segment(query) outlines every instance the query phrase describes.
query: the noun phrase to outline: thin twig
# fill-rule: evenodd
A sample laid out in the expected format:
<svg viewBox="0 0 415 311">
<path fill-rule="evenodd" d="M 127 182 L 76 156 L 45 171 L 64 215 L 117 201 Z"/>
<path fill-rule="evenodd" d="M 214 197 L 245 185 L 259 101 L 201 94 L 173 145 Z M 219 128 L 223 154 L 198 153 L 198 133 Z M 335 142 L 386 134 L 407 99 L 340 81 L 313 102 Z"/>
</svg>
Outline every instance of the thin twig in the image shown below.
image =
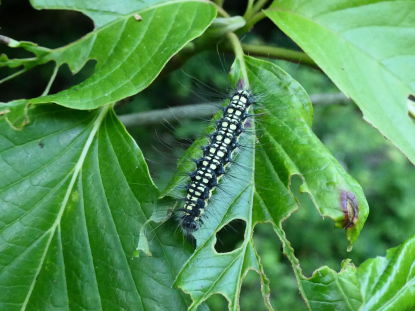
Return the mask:
<svg viewBox="0 0 415 311">
<path fill-rule="evenodd" d="M 53 71 L 51 76 L 46 87 L 41 96 L 44 96 L 48 94 L 53 83 L 55 79 L 59 69 L 59 65 L 56 64 Z"/>
<path fill-rule="evenodd" d="M 26 68 L 24 68 L 0 80 L 0 84 L 1 84 L 18 76 L 24 73 L 29 69 Z"/>
<path fill-rule="evenodd" d="M 12 39 L 6 36 L 2 35 L 0 35 L 0 43 L 3 44 L 9 45 L 9 43 L 10 43 Z"/>
<path fill-rule="evenodd" d="M 311 100 L 314 105 L 339 105 L 346 104 L 352 101 L 351 100 L 351 99 L 347 97 L 342 93 L 326 93 L 322 94 L 313 94 L 310 96 Z"/>
<path fill-rule="evenodd" d="M 218 109 L 218 103 L 202 103 L 200 104 L 188 105 L 168 108 L 139 113 L 134 113 L 120 116 L 120 119 L 126 127 L 133 127 L 145 125 L 158 124 L 163 122 L 178 121 L 183 119 L 211 117 Z M 333 94 L 316 94 L 310 96 L 314 105 L 322 105 L 345 104 L 351 100 L 341 93 L 335 93 Z"/>
<path fill-rule="evenodd" d="M 213 103 L 200 103 L 202 104 L 187 105 L 176 107 L 161 109 L 138 113 L 134 113 L 120 116 L 120 120 L 123 122 L 126 127 L 132 127 L 144 125 L 157 124 L 164 122 L 177 121 L 181 119 L 202 118 L 207 117 L 211 117 L 218 109 L 218 105 Z"/>
<path fill-rule="evenodd" d="M 256 13 L 260 11 L 269 1 L 270 0 L 259 0 L 254 4 L 252 12 L 255 14 Z"/>
<path fill-rule="evenodd" d="M 265 45 L 243 44 L 242 43 L 242 47 L 245 53 L 249 55 L 286 60 L 291 62 L 304 64 L 316 68 L 318 68 L 317 64 L 306 54 L 302 52 L 284 48 L 276 47 Z"/>
<path fill-rule="evenodd" d="M 247 6 L 244 14 L 243 16 L 246 20 L 249 16 L 253 15 L 252 14 L 251 10 L 252 12 L 253 4 L 254 0 L 248 0 L 247 2 Z"/>
<path fill-rule="evenodd" d="M 235 61 L 238 61 L 239 63 L 241 75 L 244 81 L 244 86 L 249 89 L 249 82 L 247 70 L 244 58 L 244 52 L 239 39 L 237 35 L 233 33 L 230 33 L 227 35 L 230 40 L 231 45 L 235 56 Z"/>
<path fill-rule="evenodd" d="M 247 20 L 246 25 L 245 25 L 243 30 L 249 31 L 253 26 L 263 19 L 267 17 L 263 11 L 260 11 Z"/>
</svg>

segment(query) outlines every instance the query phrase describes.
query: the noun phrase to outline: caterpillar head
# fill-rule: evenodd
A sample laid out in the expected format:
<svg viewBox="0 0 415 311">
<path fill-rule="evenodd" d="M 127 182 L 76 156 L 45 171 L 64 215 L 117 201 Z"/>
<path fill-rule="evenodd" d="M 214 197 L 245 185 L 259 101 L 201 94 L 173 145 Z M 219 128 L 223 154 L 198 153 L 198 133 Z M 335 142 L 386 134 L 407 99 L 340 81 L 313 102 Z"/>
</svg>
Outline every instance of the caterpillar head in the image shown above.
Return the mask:
<svg viewBox="0 0 415 311">
<path fill-rule="evenodd" d="M 199 224 L 193 215 L 185 215 L 181 220 L 181 227 L 186 233 L 190 234 L 195 231 L 198 230 L 199 226 Z"/>
</svg>

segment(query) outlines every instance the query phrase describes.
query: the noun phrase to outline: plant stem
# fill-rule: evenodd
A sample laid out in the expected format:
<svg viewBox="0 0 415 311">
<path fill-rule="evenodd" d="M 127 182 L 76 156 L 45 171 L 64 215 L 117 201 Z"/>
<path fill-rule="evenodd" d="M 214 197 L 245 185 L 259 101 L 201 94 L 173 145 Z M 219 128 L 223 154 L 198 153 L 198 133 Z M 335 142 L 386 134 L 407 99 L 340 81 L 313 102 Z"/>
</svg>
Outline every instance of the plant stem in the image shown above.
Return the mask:
<svg viewBox="0 0 415 311">
<path fill-rule="evenodd" d="M 45 89 L 41 95 L 42 96 L 44 96 L 48 94 L 53 83 L 55 79 L 59 69 L 59 67 L 56 63 L 55 66 L 51 76 Z"/>
<path fill-rule="evenodd" d="M 24 68 L 0 80 L 0 84 L 1 84 L 18 76 L 24 73 L 29 69 L 26 68 Z"/>
<path fill-rule="evenodd" d="M 252 11 L 253 5 L 254 0 L 249 0 L 247 1 L 247 5 L 244 15 L 242 16 L 246 19 L 250 16 L 252 15 Z"/>
<path fill-rule="evenodd" d="M 176 122 L 183 119 L 198 118 L 210 118 L 218 109 L 218 103 L 202 103 L 200 104 L 188 105 L 148 111 L 139 113 L 134 113 L 120 116 L 120 118 L 126 127 L 133 127 L 145 125 L 158 124 L 165 122 Z M 341 93 L 334 93 L 332 94 L 317 94 L 311 95 L 311 99 L 314 105 L 326 105 L 345 104 L 351 101 Z"/>
<path fill-rule="evenodd" d="M 241 44 L 237 35 L 233 33 L 228 33 L 228 37 L 231 43 L 232 48 L 235 55 L 235 60 L 239 62 L 242 77 L 244 85 L 245 88 L 249 89 L 249 82 L 247 70 L 244 58 L 244 52 Z"/>
<path fill-rule="evenodd" d="M 266 5 L 269 0 L 258 0 L 254 5 L 253 10 L 252 10 L 254 14 L 261 10 L 262 10 L 262 8 Z"/>
<path fill-rule="evenodd" d="M 290 61 L 295 63 L 299 63 L 307 65 L 316 68 L 318 68 L 317 64 L 306 54 L 302 52 L 288 49 L 264 45 L 242 44 L 242 47 L 246 54 L 265 57 L 269 58 L 282 59 Z"/>
<path fill-rule="evenodd" d="M 126 127 L 134 127 L 138 126 L 155 124 L 159 124 L 163 122 L 173 122 L 178 121 L 183 119 L 202 118 L 208 118 L 212 116 L 218 109 L 218 105 L 215 103 L 200 103 L 202 104 L 187 105 L 162 109 L 153 110 L 139 113 L 134 113 L 120 116 L 120 120 L 123 122 Z"/>
<path fill-rule="evenodd" d="M 246 25 L 241 29 L 244 31 L 248 31 L 257 23 L 266 17 L 265 13 L 262 11 L 260 11 L 253 16 L 247 20 Z"/>
<path fill-rule="evenodd" d="M 223 4 L 224 0 L 214 0 L 214 3 L 221 7 L 223 6 Z"/>
</svg>

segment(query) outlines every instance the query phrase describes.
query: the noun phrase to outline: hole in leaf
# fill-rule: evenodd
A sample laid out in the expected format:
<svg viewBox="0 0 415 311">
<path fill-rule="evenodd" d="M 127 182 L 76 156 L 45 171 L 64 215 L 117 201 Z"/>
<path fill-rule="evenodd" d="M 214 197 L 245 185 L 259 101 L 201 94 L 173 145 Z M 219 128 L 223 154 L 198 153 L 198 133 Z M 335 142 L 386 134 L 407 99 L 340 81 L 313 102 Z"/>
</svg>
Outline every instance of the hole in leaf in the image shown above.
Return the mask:
<svg viewBox="0 0 415 311">
<path fill-rule="evenodd" d="M 0 19 L 2 23 L 2 34 L 17 40 L 26 40 L 38 43 L 39 45 L 51 48 L 57 48 L 76 40 L 93 30 L 93 21 L 80 12 L 65 10 L 38 10 L 33 8 L 28 1 L 2 1 L 2 8 L 0 11 Z M 21 53 L 27 53 L 20 49 L 13 49 L 11 57 L 26 57 L 19 55 Z"/>
<path fill-rule="evenodd" d="M 244 239 L 244 235 L 246 227 L 246 222 L 240 219 L 235 219 L 223 227 L 216 235 L 217 241 L 215 245 L 215 250 L 219 253 L 223 253 L 230 252 L 238 248 Z"/>
<path fill-rule="evenodd" d="M 209 307 L 210 310 L 227 310 L 228 308 L 228 302 L 224 296 L 220 294 L 214 294 L 208 298 L 206 302 Z M 198 308 L 201 309 L 203 308 Z"/>
<path fill-rule="evenodd" d="M 267 309 L 265 306 L 261 292 L 261 287 L 260 278 L 257 272 L 250 270 L 247 274 L 243 281 L 243 284 L 241 289 L 240 302 L 241 310 L 247 310 L 266 311 Z"/>
<path fill-rule="evenodd" d="M 415 95 L 410 94 L 408 97 L 407 103 L 408 113 L 411 116 L 409 117 L 415 118 Z"/>
<path fill-rule="evenodd" d="M 77 72 L 74 76 L 71 72 L 67 64 L 64 64 L 61 68 L 60 66 L 59 72 L 51 89 L 51 94 L 67 89 L 71 87 L 79 84 L 84 81 L 88 78 L 94 73 L 96 64 L 97 64 L 96 60 L 88 60 L 79 72 Z"/>
</svg>

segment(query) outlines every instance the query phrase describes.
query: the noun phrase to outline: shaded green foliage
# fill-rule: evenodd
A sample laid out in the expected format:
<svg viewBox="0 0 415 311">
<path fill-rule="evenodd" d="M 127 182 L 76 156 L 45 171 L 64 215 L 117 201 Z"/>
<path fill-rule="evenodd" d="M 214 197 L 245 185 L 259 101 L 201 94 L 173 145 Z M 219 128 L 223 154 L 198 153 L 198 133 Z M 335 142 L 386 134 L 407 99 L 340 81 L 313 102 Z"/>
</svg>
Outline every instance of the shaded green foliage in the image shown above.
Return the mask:
<svg viewBox="0 0 415 311">
<path fill-rule="evenodd" d="M 0 57 L 0 67 L 6 67 L 6 78 L 17 67 L 24 71 L 51 61 L 80 75 L 50 96 L 49 84 L 41 97 L 3 102 L 0 109 L 0 206 L 1 212 L 0 275 L 0 307 L 7 310 L 140 309 L 204 310 L 206 299 L 213 310 L 246 308 L 260 310 L 258 301 L 263 297 L 263 308 L 337 310 L 413 308 L 413 238 L 388 252 L 387 256 L 368 260 L 412 235 L 413 169 L 404 157 L 363 121 L 353 105 L 318 107 L 312 133 L 313 107 L 302 86 L 280 68 L 286 68 L 310 93 L 338 91 L 321 72 L 277 61 L 273 63 L 242 55 L 237 38 L 234 42 L 235 59 L 229 58 L 225 63 L 234 63 L 228 83 L 223 66 L 210 66 L 210 60 L 223 57 L 215 53 L 200 54 L 184 67 L 191 75 L 169 71 L 182 65 L 193 54 L 213 46 L 230 31 L 244 32 L 256 16 L 255 5 L 243 16 L 215 19 L 215 7 L 204 1 L 144 1 L 133 3 L 58 1 L 31 0 L 37 8 L 63 8 L 77 10 L 91 16 L 97 28 L 74 43 L 53 50 L 30 42 L 0 37 L 8 48 Z M 330 2 L 282 0 L 274 2 L 266 14 L 308 53 L 340 88 L 357 102 L 367 118 L 412 159 L 412 123 L 402 102 L 413 89 L 411 77 L 413 46 L 402 39 L 413 36 L 413 21 L 402 13 L 413 7 L 414 1 L 368 1 L 359 6 L 340 0 Z M 207 138 L 198 138 L 211 130 L 213 125 L 193 120 L 147 129 L 141 127 L 129 131 L 139 143 L 140 149 L 113 112 L 114 101 L 125 100 L 117 106 L 117 112 L 136 112 L 183 104 L 188 97 L 194 102 L 201 101 L 192 77 L 195 73 L 203 81 L 213 82 L 222 92 L 235 86 L 240 79 L 245 79 L 259 100 L 254 110 L 258 115 L 241 138 L 243 146 L 208 206 L 205 223 L 192 239 L 185 239 L 169 218 L 180 203 L 167 198 L 159 199 L 159 192 L 148 172 L 146 157 L 160 187 L 169 184 L 163 194 L 181 199 L 186 178 L 182 175 L 195 168 L 189 159 L 200 157 L 199 147 Z M 361 182 L 374 211 L 352 253 L 345 251 L 357 239 L 368 214 L 367 202 L 360 186 L 348 173 Z M 341 198 L 346 193 L 356 198 L 359 216 L 351 219 Z M 264 34 L 252 32 L 246 39 L 252 43 L 266 41 Z M 273 39 L 292 47 L 287 37 L 272 32 Z M 82 112 L 44 103 L 49 102 L 77 109 L 93 109 Z M 387 32 L 394 44 L 387 44 L 382 31 Z M 166 76 L 158 76 L 170 59 Z M 357 267 L 349 261 L 339 262 L 350 256 Z M 354 61 L 345 60 L 345 50 Z M 148 90 L 141 92 L 159 77 Z M 142 93 L 129 100 L 125 97 Z"/>
</svg>

